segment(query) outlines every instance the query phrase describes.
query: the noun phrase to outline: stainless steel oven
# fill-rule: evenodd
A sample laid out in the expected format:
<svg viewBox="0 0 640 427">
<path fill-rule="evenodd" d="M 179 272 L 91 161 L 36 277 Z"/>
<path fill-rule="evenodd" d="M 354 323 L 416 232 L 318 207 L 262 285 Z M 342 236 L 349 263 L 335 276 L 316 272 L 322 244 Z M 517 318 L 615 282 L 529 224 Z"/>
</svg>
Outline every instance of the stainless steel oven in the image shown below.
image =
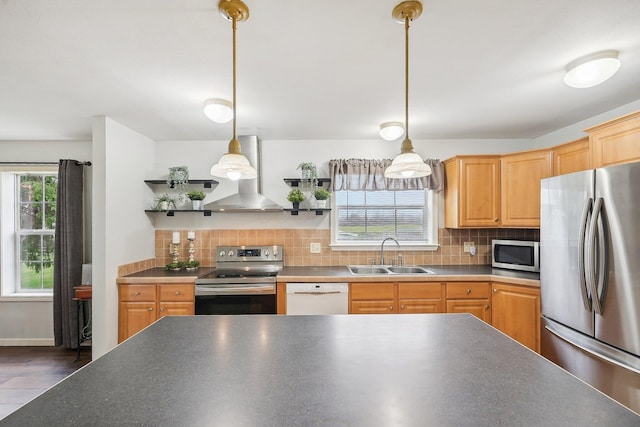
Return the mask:
<svg viewBox="0 0 640 427">
<path fill-rule="evenodd" d="M 216 255 L 215 270 L 197 279 L 195 290 L 195 315 L 236 314 L 273 314 L 277 313 L 276 300 L 276 276 L 283 267 L 283 248 L 280 244 L 271 246 L 226 246 L 216 248 Z"/>
</svg>

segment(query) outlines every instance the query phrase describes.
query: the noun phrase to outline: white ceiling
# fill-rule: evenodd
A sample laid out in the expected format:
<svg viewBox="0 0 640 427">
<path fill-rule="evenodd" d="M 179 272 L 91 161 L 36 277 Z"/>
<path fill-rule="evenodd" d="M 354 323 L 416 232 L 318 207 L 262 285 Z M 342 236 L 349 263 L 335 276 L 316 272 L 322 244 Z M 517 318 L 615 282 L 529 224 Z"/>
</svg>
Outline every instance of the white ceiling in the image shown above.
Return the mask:
<svg viewBox="0 0 640 427">
<path fill-rule="evenodd" d="M 231 24 L 217 12 L 217 0 L 0 0 L 0 140 L 67 139 L 91 139 L 91 116 L 105 115 L 156 140 L 225 140 L 231 137 L 231 124 L 215 125 L 201 113 L 206 98 L 231 98 Z M 414 139 L 451 138 L 532 138 L 640 99 L 640 0 L 429 0 L 410 31 L 410 136 Z M 238 133 L 256 133 L 263 139 L 375 139 L 380 122 L 404 119 L 404 28 L 390 17 L 397 0 L 245 0 L 251 11 L 250 20 L 238 24 Z M 563 67 L 575 58 L 603 49 L 619 49 L 622 67 L 619 73 L 599 87 L 579 90 L 563 85 Z"/>
</svg>

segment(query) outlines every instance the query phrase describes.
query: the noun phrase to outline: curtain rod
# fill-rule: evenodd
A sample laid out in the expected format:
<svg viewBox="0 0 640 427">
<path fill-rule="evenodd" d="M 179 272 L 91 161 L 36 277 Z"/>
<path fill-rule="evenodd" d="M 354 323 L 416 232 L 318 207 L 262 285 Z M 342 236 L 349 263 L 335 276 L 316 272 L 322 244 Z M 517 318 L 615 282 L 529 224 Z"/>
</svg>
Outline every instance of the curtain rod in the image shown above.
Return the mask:
<svg viewBox="0 0 640 427">
<path fill-rule="evenodd" d="M 0 162 L 0 165 L 57 165 L 60 163 L 58 162 Z M 89 161 L 75 161 L 76 165 L 88 166 L 92 166 L 92 163 Z"/>
</svg>

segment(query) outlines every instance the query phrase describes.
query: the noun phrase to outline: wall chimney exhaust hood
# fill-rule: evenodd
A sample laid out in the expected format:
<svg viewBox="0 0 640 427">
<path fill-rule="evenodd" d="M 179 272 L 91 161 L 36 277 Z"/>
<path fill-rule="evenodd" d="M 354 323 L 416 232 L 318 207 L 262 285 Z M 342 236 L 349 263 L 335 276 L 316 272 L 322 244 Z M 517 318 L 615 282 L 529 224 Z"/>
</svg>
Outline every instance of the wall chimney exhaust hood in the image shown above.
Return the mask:
<svg viewBox="0 0 640 427">
<path fill-rule="evenodd" d="M 252 135 L 250 136 L 239 136 L 238 140 L 240 143 L 242 152 L 247 158 L 252 166 L 256 167 L 257 173 L 257 179 L 250 179 L 238 180 L 238 192 L 230 196 L 211 202 L 204 206 L 204 210 L 209 210 L 213 212 L 272 212 L 283 211 L 282 207 L 261 194 L 262 190 L 261 151 L 260 143 L 258 137 Z"/>
</svg>

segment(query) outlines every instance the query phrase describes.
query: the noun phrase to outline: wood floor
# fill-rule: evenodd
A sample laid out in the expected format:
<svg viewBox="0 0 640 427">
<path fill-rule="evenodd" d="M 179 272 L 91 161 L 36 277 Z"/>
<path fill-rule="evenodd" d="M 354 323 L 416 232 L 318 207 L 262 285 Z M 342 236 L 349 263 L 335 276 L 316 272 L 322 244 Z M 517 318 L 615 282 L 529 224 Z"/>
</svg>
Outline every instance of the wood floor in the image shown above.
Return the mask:
<svg viewBox="0 0 640 427">
<path fill-rule="evenodd" d="M 75 350 L 67 350 L 56 347 L 0 347 L 0 420 L 86 364 L 91 361 L 91 350 L 88 346 L 81 349 L 81 359 L 77 362 L 73 362 L 77 354 Z"/>
</svg>

